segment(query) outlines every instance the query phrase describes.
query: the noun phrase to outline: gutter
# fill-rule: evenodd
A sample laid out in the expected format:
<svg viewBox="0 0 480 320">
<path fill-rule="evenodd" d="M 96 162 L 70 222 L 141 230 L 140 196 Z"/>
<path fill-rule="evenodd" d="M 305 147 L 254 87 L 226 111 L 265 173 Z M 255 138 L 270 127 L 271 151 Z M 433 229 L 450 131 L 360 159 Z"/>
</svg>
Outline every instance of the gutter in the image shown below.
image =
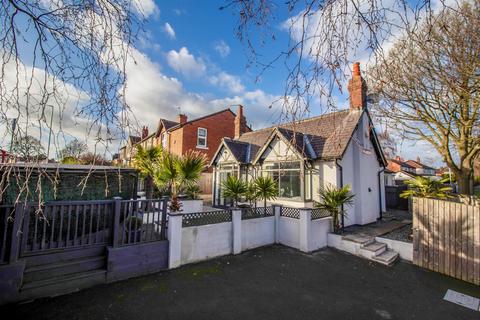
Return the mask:
<svg viewBox="0 0 480 320">
<path fill-rule="evenodd" d="M 381 173 L 383 173 L 384 172 L 386 168 L 384 166 L 380 171 L 379 170 L 377 174 L 378 180 L 378 184 L 379 202 L 379 219 L 382 219 L 383 217 L 382 205 L 381 190 Z"/>
<path fill-rule="evenodd" d="M 342 189 L 343 185 L 343 168 L 338 162 L 339 159 L 335 159 L 335 163 L 340 172 L 340 186 Z M 344 222 L 345 224 L 344 218 L 344 214 L 342 214 L 341 217 L 341 224 L 342 230 L 344 227 Z M 344 210 L 344 205 L 342 203 L 341 209 L 343 213 Z"/>
</svg>

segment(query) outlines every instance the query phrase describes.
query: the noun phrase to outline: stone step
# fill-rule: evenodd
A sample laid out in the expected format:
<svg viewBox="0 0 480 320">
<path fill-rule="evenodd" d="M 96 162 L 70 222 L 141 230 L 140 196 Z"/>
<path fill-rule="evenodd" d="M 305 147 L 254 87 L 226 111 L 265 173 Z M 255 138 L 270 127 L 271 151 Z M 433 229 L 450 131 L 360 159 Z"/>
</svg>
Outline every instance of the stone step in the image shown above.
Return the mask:
<svg viewBox="0 0 480 320">
<path fill-rule="evenodd" d="M 85 288 L 88 288 L 95 285 L 105 283 L 106 271 L 104 270 L 94 270 L 85 272 L 52 278 L 44 280 L 36 281 L 23 285 L 18 297 L 20 301 L 26 301 L 43 297 L 51 297 L 65 294 L 78 291 Z"/>
<path fill-rule="evenodd" d="M 365 246 L 374 242 L 375 242 L 375 238 L 371 236 L 367 235 L 357 234 L 350 234 L 342 237 L 343 240 L 351 241 L 357 243 L 361 244 Z"/>
<path fill-rule="evenodd" d="M 393 264 L 398 258 L 399 254 L 395 251 L 390 249 L 387 249 L 387 250 L 380 254 L 376 256 L 373 256 L 371 259 L 375 261 L 383 264 L 389 266 Z"/>
<path fill-rule="evenodd" d="M 386 244 L 375 241 L 371 243 L 366 245 L 362 245 L 361 249 L 373 252 L 375 255 L 379 255 L 387 250 L 387 246 Z"/>
<path fill-rule="evenodd" d="M 98 257 L 93 257 L 74 259 L 67 261 L 61 261 L 56 263 L 40 265 L 26 268 L 23 281 L 26 284 L 35 281 L 45 280 L 51 278 L 55 278 L 60 276 L 94 270 L 104 269 L 106 264 L 106 258 L 103 256 L 96 256 Z"/>
</svg>

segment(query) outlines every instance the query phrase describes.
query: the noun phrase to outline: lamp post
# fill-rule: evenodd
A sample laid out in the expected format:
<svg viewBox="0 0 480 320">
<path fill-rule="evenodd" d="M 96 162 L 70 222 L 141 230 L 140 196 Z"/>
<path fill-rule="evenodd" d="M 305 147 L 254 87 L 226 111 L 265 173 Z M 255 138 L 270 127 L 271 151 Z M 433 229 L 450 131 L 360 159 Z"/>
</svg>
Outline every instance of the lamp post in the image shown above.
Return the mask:
<svg viewBox="0 0 480 320">
<path fill-rule="evenodd" d="M 15 118 L 13 118 L 12 121 L 12 126 L 11 139 L 9 151 L 10 155 L 12 154 L 13 145 L 14 141 L 14 137 L 16 128 L 17 119 Z"/>
<path fill-rule="evenodd" d="M 47 149 L 46 162 L 47 164 L 49 160 L 50 148 L 51 141 L 52 129 L 53 115 L 54 109 L 53 105 L 47 105 L 52 108 L 51 113 L 50 122 L 49 131 L 48 142 Z"/>
</svg>

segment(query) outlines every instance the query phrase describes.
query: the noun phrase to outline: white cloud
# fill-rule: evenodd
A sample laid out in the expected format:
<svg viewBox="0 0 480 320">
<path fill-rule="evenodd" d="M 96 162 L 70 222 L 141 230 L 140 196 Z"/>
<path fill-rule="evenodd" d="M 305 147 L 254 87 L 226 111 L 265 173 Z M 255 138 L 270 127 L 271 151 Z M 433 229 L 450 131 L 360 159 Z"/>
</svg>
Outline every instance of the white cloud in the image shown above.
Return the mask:
<svg viewBox="0 0 480 320">
<path fill-rule="evenodd" d="M 231 50 L 229 46 L 222 40 L 215 42 L 214 47 L 215 51 L 223 58 L 227 57 L 230 53 Z"/>
<path fill-rule="evenodd" d="M 163 28 L 164 32 L 172 39 L 174 39 L 176 38 L 176 34 L 172 26 L 167 22 L 166 22 Z"/>
<path fill-rule="evenodd" d="M 245 89 L 244 85 L 242 84 L 240 79 L 236 76 L 234 76 L 223 71 L 220 71 L 218 74 L 210 76 L 208 80 L 213 85 L 225 88 L 230 92 L 236 94 L 238 94 L 244 91 Z"/>
<path fill-rule="evenodd" d="M 160 12 L 159 8 L 155 4 L 154 0 L 132 0 L 133 3 L 137 11 L 143 15 L 143 16 L 148 17 L 154 15 L 158 16 Z"/>
<path fill-rule="evenodd" d="M 170 67 L 172 67 L 174 70 L 183 75 L 190 78 L 195 77 L 199 77 L 205 74 L 206 70 L 206 66 L 202 60 L 189 53 L 188 49 L 186 47 L 182 47 L 178 52 L 174 50 L 169 51 L 167 55 L 167 61 Z"/>
</svg>

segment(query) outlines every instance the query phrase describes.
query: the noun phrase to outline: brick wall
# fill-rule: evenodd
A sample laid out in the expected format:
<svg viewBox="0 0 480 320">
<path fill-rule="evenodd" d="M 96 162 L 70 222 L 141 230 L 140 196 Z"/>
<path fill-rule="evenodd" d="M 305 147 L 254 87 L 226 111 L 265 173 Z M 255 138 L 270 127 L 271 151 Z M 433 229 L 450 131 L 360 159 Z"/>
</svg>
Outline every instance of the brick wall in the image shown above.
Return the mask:
<svg viewBox="0 0 480 320">
<path fill-rule="evenodd" d="M 235 116 L 228 110 L 212 116 L 186 124 L 183 128 L 183 136 L 182 152 L 184 153 L 189 150 L 193 150 L 205 154 L 209 162 L 210 161 L 218 147 L 223 137 L 228 137 L 233 138 L 235 125 L 234 124 Z M 198 128 L 203 128 L 207 129 L 207 148 L 197 148 L 197 136 Z M 175 130 L 174 132 L 178 131 L 182 131 L 182 130 Z"/>
</svg>

